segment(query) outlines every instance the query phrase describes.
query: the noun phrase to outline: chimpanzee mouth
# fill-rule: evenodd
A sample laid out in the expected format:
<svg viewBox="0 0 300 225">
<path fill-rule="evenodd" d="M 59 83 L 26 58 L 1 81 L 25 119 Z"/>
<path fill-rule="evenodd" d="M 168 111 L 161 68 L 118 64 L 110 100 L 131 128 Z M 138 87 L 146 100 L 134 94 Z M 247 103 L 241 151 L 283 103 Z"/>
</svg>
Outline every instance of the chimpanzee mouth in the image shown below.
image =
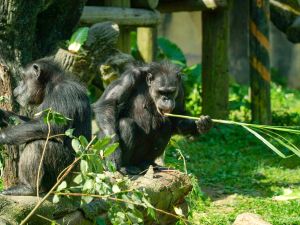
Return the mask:
<svg viewBox="0 0 300 225">
<path fill-rule="evenodd" d="M 162 116 L 165 116 L 165 113 L 171 113 L 172 110 L 164 110 L 157 107 L 157 108 L 158 113 Z"/>
</svg>

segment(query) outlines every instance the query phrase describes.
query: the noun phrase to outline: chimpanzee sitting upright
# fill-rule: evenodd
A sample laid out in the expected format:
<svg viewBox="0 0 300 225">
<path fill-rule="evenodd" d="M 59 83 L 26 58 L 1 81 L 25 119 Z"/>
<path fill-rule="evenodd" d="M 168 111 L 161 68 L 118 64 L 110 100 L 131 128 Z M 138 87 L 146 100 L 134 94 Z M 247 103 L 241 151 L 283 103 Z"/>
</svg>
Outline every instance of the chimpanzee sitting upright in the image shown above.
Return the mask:
<svg viewBox="0 0 300 225">
<path fill-rule="evenodd" d="M 58 112 L 71 119 L 66 125 L 50 124 L 51 135 L 62 134 L 69 128 L 74 128 L 74 136 L 84 135 L 89 140 L 91 135 L 91 111 L 89 102 L 85 88 L 64 73 L 62 69 L 49 58 L 43 58 L 32 63 L 27 66 L 24 71 L 23 78 L 19 86 L 15 88 L 14 94 L 19 104 L 23 106 L 28 104 L 33 105 L 39 105 L 36 111 L 40 112 L 51 107 L 53 111 Z M 0 194 L 9 195 L 36 195 L 37 174 L 42 152 L 44 147 L 48 131 L 48 127 L 43 120 L 44 114 L 31 119 L 23 116 L 19 116 L 11 112 L 0 110 L 0 124 L 5 124 L 10 116 L 16 117 L 22 122 L 14 126 L 8 126 L 0 131 L 0 144 L 18 145 L 25 144 L 24 150 L 21 154 L 19 164 L 19 184 L 4 191 Z M 54 184 L 59 173 L 73 161 L 75 156 L 71 146 L 71 139 L 65 136 L 61 136 L 49 140 L 45 154 L 39 180 L 40 190 L 42 192 L 48 191 Z"/>
<path fill-rule="evenodd" d="M 150 165 L 155 165 L 154 160 L 162 154 L 173 133 L 189 134 L 204 133 L 211 128 L 212 122 L 209 116 L 201 116 L 197 122 L 191 120 L 165 117 L 163 113 L 169 113 L 184 114 L 184 95 L 180 72 L 176 66 L 164 61 L 160 63 L 153 63 L 140 67 L 136 66 L 123 73 L 121 77 L 109 85 L 99 100 L 93 106 L 100 131 L 99 136 L 112 136 L 114 142 L 120 142 L 120 147 L 109 157 L 122 172 L 132 174 L 140 172 L 145 169 Z"/>
</svg>

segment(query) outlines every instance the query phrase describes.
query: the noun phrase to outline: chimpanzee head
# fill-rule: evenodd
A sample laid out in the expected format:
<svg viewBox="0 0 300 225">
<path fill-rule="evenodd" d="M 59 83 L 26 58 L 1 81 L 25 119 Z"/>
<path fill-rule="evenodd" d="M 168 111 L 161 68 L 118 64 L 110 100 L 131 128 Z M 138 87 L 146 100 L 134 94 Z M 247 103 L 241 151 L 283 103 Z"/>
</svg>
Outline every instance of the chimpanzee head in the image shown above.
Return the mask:
<svg viewBox="0 0 300 225">
<path fill-rule="evenodd" d="M 44 58 L 31 63 L 26 66 L 21 74 L 22 79 L 18 86 L 14 90 L 14 95 L 18 103 L 22 106 L 26 106 L 27 104 L 36 105 L 41 104 L 44 98 L 45 93 L 45 89 L 47 85 L 54 76 L 55 74 L 59 74 L 59 68 L 51 59 Z"/>
<path fill-rule="evenodd" d="M 154 103 L 159 114 L 163 115 L 166 113 L 171 113 L 174 108 L 175 108 L 176 98 L 178 94 L 179 90 L 181 86 L 181 77 L 179 68 L 172 64 L 168 62 L 163 62 L 159 63 L 154 63 L 150 64 L 147 75 L 146 80 L 149 87 L 149 93 Z"/>
</svg>

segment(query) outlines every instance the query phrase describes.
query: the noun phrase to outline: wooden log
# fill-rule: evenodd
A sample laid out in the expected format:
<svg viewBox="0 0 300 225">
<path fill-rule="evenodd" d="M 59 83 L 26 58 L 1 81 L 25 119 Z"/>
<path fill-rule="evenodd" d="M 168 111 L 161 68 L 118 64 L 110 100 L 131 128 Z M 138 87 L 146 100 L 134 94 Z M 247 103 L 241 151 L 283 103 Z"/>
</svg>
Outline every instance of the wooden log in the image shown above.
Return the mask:
<svg viewBox="0 0 300 225">
<path fill-rule="evenodd" d="M 229 84 L 229 56 L 228 52 L 229 48 L 229 10 L 215 10 L 213 11 L 207 11 L 203 12 L 203 50 L 202 65 L 203 69 L 202 76 L 202 91 L 203 89 L 202 114 L 209 115 L 213 118 L 228 118 L 228 106 Z"/>
<path fill-rule="evenodd" d="M 160 0 L 157 9 L 159 11 L 162 13 L 169 13 L 183 11 L 201 11 L 210 10 L 218 8 L 222 8 L 227 6 L 227 0 L 184 0 L 186 1 L 178 0 Z"/>
<path fill-rule="evenodd" d="M 85 6 L 80 21 L 86 24 L 92 24 L 100 22 L 108 21 L 112 21 L 116 23 L 120 26 L 150 27 L 155 26 L 159 23 L 160 17 L 160 12 L 143 9 L 122 8 L 120 7 L 107 7 Z"/>
<path fill-rule="evenodd" d="M 269 0 L 258 1 L 256 0 L 251 0 L 250 3 L 250 78 L 251 94 L 251 98 L 252 120 L 259 123 L 266 124 L 271 123 L 271 115 L 270 92 L 270 82 L 271 78 L 270 73 L 270 62 L 269 53 L 270 49 L 269 34 Z"/>
<path fill-rule="evenodd" d="M 142 58 L 145 62 L 149 63 L 155 60 L 157 49 L 157 28 L 149 28 L 141 27 L 137 29 L 137 43 L 139 52 Z"/>
<path fill-rule="evenodd" d="M 185 196 L 191 191 L 192 187 L 189 176 L 178 171 L 169 171 L 154 173 L 152 168 L 152 173 L 148 173 L 144 176 L 138 176 L 133 179 L 130 185 L 130 189 L 138 189 L 145 190 L 149 197 L 151 204 L 155 207 L 174 214 L 174 206 L 182 208 L 184 213 L 186 212 L 185 208 Z M 77 225 L 80 224 L 94 224 L 92 221 L 96 219 L 97 216 L 101 216 L 105 217 L 108 207 L 105 201 L 97 199 L 90 203 L 79 208 L 78 204 L 70 202 L 66 202 L 62 201 L 57 204 L 53 204 L 51 198 L 42 205 L 28 223 L 30 225 L 45 225 L 50 223 L 45 219 L 55 220 L 59 224 Z M 37 197 L 29 196 L 0 196 L 1 207 L 0 208 L 0 224 L 11 225 L 17 225 L 25 218 L 39 200 Z M 163 224 L 167 225 L 177 223 L 175 218 L 161 213 L 157 213 L 158 222 L 157 223 L 148 217 L 146 211 L 144 214 L 144 224 Z M 120 178 L 120 174 L 112 174 L 112 179 Z"/>
<path fill-rule="evenodd" d="M 158 6 L 159 0 L 131 0 L 131 4 L 133 8 L 139 8 L 154 9 Z"/>
</svg>

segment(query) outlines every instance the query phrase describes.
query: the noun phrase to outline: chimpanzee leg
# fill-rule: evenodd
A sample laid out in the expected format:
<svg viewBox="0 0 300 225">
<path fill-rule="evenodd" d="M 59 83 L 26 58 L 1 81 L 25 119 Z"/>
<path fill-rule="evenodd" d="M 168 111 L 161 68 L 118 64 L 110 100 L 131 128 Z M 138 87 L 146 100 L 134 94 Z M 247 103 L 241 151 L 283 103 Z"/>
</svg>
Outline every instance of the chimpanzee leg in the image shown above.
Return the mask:
<svg viewBox="0 0 300 225">
<path fill-rule="evenodd" d="M 7 189 L 2 192 L 1 193 L 1 194 L 6 195 L 32 195 L 30 196 L 36 195 L 37 172 L 39 165 L 41 157 L 41 152 L 42 150 L 37 148 L 33 141 L 32 143 L 26 145 L 22 153 L 21 154 L 19 164 L 19 184 L 16 186 Z M 44 168 L 42 166 L 40 173 L 40 175 L 39 184 L 44 174 Z"/>
<path fill-rule="evenodd" d="M 138 140 L 137 137 L 138 127 L 134 120 L 129 118 L 124 118 L 119 121 L 120 142 L 120 144 L 122 151 L 122 166 L 127 165 L 132 163 L 132 159 L 133 155 L 136 150 Z"/>
<path fill-rule="evenodd" d="M 124 118 L 119 121 L 120 148 L 121 146 L 122 152 L 122 166 L 120 170 L 123 174 L 129 174 L 133 175 L 142 173 L 144 169 L 145 168 L 141 168 L 139 161 L 142 157 L 138 157 L 139 154 L 142 154 L 141 149 L 146 146 L 144 144 L 143 146 L 144 138 L 143 131 L 138 126 L 134 120 L 129 118 Z"/>
<path fill-rule="evenodd" d="M 37 178 L 39 166 L 43 149 L 45 144 L 45 140 L 38 140 L 30 143 L 26 145 L 20 157 L 19 166 L 19 184 L 16 186 L 3 191 L 1 194 L 6 195 L 36 195 L 37 187 Z M 64 147 L 62 143 L 52 141 L 48 141 L 44 159 L 43 164 L 40 171 L 39 180 L 38 184 L 40 185 L 39 192 L 42 193 L 48 191 L 54 184 L 60 172 L 65 168 L 73 161 L 74 155 L 71 151 Z"/>
</svg>

